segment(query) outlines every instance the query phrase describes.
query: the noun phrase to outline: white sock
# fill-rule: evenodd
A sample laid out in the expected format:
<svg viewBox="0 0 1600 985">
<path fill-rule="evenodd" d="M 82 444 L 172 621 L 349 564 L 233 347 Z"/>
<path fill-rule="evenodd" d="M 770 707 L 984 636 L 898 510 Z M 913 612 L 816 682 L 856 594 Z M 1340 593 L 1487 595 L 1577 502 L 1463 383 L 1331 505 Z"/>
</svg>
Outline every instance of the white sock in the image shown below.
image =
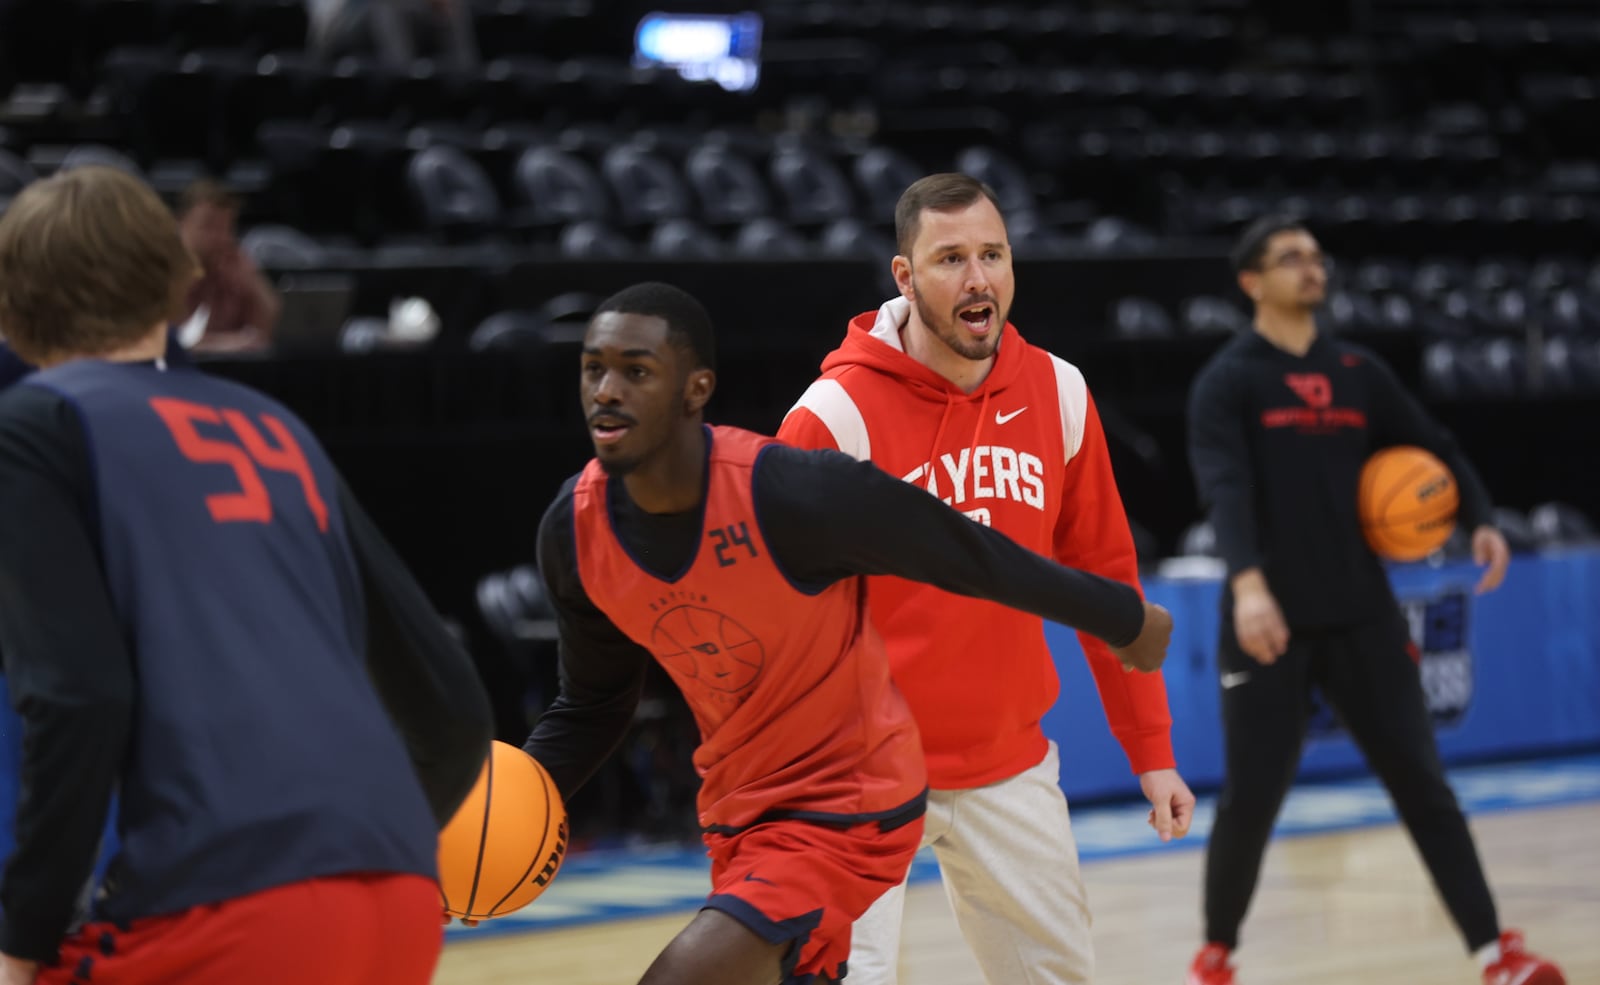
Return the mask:
<svg viewBox="0 0 1600 985">
<path fill-rule="evenodd" d="M 1502 954 L 1499 942 L 1495 941 L 1479 949 L 1474 956 L 1480 964 L 1480 968 L 1486 969 L 1501 959 Z"/>
</svg>

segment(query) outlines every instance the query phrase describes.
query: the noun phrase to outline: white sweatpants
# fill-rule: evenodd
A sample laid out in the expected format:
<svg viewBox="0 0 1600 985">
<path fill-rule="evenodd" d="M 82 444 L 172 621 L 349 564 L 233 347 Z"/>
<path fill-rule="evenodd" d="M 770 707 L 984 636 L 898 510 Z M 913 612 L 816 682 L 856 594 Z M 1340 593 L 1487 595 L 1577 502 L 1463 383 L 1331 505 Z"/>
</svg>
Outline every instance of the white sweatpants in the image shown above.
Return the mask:
<svg viewBox="0 0 1600 985">
<path fill-rule="evenodd" d="M 1090 913 L 1065 797 L 1059 786 L 1059 755 L 1053 741 L 1040 764 L 1014 777 L 972 790 L 931 790 L 922 845 L 933 847 L 957 922 L 989 985 L 1084 985 L 1092 980 L 1094 964 Z M 906 887 L 904 882 L 883 895 L 853 926 L 846 985 L 895 985 L 898 979 L 898 960 Z"/>
</svg>

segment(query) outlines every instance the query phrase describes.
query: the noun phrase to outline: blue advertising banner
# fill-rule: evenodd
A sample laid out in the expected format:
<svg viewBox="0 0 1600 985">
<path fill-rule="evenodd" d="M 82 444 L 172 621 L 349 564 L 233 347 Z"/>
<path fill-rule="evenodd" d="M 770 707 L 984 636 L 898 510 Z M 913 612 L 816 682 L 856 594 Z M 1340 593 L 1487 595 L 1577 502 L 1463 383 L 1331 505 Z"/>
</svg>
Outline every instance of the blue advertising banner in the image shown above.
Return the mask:
<svg viewBox="0 0 1600 985">
<path fill-rule="evenodd" d="M 1469 564 L 1395 566 L 1390 574 L 1419 652 L 1424 685 L 1445 763 L 1524 755 L 1600 744 L 1600 549 L 1515 558 L 1503 587 L 1483 597 L 1472 592 L 1481 571 Z M 1215 661 L 1221 587 L 1217 579 L 1147 579 L 1146 595 L 1173 611 L 1174 638 L 1164 670 L 1174 724 L 1174 746 L 1180 769 L 1193 787 L 1213 787 L 1222 780 L 1222 737 L 1219 710 L 1220 683 Z M 1137 795 L 1138 789 L 1123 753 L 1110 734 L 1095 686 L 1073 632 L 1052 624 L 1045 629 L 1062 679 L 1062 696 L 1044 721 L 1045 732 L 1060 745 L 1063 762 L 1062 786 L 1070 798 Z M 1364 768 L 1361 756 L 1320 701 L 1310 727 L 1300 774 L 1305 779 L 1344 774 Z"/>
</svg>

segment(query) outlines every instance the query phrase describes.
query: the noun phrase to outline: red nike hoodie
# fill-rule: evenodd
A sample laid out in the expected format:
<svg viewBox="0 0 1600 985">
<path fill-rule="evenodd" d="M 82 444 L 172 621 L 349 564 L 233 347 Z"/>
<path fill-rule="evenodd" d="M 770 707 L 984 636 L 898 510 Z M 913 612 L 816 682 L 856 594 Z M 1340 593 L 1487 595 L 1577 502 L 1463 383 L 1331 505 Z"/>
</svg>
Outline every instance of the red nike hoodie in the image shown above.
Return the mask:
<svg viewBox="0 0 1600 985">
<path fill-rule="evenodd" d="M 1010 322 L 1005 325 L 995 364 L 982 386 L 969 395 L 905 353 L 900 336 L 910 304 L 899 297 L 852 320 L 843 344 L 823 361 L 822 373 L 787 415 L 777 437 L 799 447 L 838 449 L 926 489 L 976 521 L 994 526 L 1019 543 L 1065 564 L 1138 586 L 1136 555 L 1100 423 L 1081 373 L 1073 365 L 1025 342 Z M 908 701 L 922 734 L 932 788 L 967 789 L 1013 776 L 1041 762 L 1047 748 L 1039 721 L 1059 695 L 1059 681 L 1039 617 L 890 576 L 869 577 L 869 609 L 886 645 L 894 679 Z M 1136 773 L 1174 767 L 1166 691 L 1161 674 L 1127 673 L 1101 640 L 1079 633 L 1111 728 Z"/>
</svg>

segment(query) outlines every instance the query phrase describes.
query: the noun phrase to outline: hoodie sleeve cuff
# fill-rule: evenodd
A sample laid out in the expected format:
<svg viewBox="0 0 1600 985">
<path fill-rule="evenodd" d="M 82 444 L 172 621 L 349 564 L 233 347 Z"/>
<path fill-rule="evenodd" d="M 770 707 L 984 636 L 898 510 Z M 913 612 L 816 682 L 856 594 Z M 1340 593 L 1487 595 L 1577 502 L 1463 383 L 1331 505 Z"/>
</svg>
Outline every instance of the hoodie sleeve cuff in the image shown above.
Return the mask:
<svg viewBox="0 0 1600 985">
<path fill-rule="evenodd" d="M 1133 773 L 1137 775 L 1157 770 L 1177 768 L 1172 744 L 1170 728 L 1160 728 L 1119 737 Z"/>
</svg>

